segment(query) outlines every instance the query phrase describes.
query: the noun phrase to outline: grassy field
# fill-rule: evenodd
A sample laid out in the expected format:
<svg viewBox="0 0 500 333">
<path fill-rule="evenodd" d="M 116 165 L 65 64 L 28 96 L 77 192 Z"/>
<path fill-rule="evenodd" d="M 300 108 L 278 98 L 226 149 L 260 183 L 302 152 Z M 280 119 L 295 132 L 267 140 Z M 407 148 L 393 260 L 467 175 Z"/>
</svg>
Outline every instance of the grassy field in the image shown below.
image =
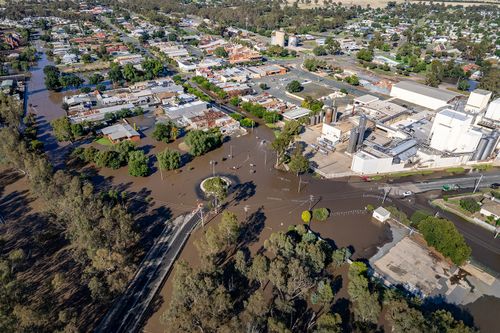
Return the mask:
<svg viewBox="0 0 500 333">
<path fill-rule="evenodd" d="M 314 99 L 318 99 L 322 97 L 326 96 L 334 92 L 333 90 L 317 84 L 313 83 L 303 84 L 303 90 L 299 92 L 293 94 L 305 99 L 306 96 L 310 96 Z"/>
<path fill-rule="evenodd" d="M 111 146 L 114 144 L 106 137 L 102 137 L 98 139 L 94 142 L 98 142 L 96 143 L 106 146 Z"/>
</svg>

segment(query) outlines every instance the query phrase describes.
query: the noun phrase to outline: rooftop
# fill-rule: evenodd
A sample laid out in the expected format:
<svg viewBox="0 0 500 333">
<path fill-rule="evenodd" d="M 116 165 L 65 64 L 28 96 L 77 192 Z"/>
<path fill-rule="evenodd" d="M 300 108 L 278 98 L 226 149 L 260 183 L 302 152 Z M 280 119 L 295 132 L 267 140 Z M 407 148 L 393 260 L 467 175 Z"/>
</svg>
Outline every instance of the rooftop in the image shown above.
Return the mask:
<svg viewBox="0 0 500 333">
<path fill-rule="evenodd" d="M 130 138 L 135 136 L 139 136 L 139 133 L 135 130 L 128 124 L 116 124 L 102 129 L 101 132 L 104 135 L 108 135 L 111 139 L 112 140 L 117 140 L 125 138 Z"/>
<path fill-rule="evenodd" d="M 441 100 L 447 102 L 456 97 L 457 96 L 461 96 L 461 94 L 448 91 L 436 88 L 434 88 L 421 84 L 411 81 L 400 81 L 392 86 L 398 88 L 403 89 L 433 98 Z"/>
</svg>

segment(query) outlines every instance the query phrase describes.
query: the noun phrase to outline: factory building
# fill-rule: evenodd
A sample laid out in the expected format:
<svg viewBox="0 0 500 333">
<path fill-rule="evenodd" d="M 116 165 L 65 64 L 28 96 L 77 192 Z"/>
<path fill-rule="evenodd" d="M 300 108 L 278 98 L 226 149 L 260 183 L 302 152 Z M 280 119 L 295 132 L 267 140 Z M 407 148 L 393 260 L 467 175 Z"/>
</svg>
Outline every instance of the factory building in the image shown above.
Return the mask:
<svg viewBox="0 0 500 333">
<path fill-rule="evenodd" d="M 390 173 L 395 172 L 404 171 L 406 164 L 410 162 L 412 157 L 417 153 L 417 141 L 413 139 L 407 139 L 409 140 L 394 141 L 390 146 L 386 147 L 377 145 L 365 147 L 354 154 L 351 166 L 351 170 L 360 174 Z"/>
<path fill-rule="evenodd" d="M 500 98 L 495 99 L 497 100 L 492 101 L 489 105 L 487 109 L 484 117 L 491 120 L 496 121 L 500 121 Z"/>
<path fill-rule="evenodd" d="M 390 96 L 420 106 L 433 110 L 437 110 L 441 108 L 452 104 L 458 101 L 463 95 L 440 89 L 434 88 L 411 81 L 402 81 L 393 85 L 391 89 Z"/>
<path fill-rule="evenodd" d="M 443 152 L 458 153 L 471 153 L 475 151 L 481 138 L 483 135 L 481 131 L 471 126 L 474 120 L 474 116 L 466 113 L 450 109 L 445 109 L 436 114 L 430 135 L 430 147 Z"/>
<path fill-rule="evenodd" d="M 492 93 L 488 91 L 481 89 L 476 89 L 470 93 L 469 97 L 465 106 L 464 111 L 477 114 L 485 110 L 488 105 L 490 99 L 492 95 Z"/>
</svg>

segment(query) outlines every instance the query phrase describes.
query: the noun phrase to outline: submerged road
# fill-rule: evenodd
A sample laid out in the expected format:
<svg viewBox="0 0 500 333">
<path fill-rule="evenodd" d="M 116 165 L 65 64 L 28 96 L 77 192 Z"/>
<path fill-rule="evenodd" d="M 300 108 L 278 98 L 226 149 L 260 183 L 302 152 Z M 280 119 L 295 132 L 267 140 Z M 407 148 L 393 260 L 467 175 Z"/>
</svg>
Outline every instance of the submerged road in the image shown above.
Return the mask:
<svg viewBox="0 0 500 333">
<path fill-rule="evenodd" d="M 122 296 L 114 302 L 111 308 L 95 330 L 96 333 L 106 333 L 110 332 L 117 333 L 132 333 L 140 330 L 147 309 L 158 290 L 169 273 L 188 238 L 193 230 L 200 220 L 198 210 L 186 216 L 181 216 L 173 221 L 167 221 L 163 231 L 149 251 L 140 266 L 135 276 Z"/>
</svg>

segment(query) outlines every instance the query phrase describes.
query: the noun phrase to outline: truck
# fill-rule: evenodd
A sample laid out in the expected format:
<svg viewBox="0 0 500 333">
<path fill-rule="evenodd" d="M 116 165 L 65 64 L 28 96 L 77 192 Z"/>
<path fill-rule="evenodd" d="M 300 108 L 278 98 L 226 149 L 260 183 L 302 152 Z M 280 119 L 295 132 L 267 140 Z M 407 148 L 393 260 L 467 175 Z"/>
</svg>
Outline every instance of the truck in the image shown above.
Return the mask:
<svg viewBox="0 0 500 333">
<path fill-rule="evenodd" d="M 446 184 L 442 186 L 442 191 L 446 192 L 460 189 L 460 187 L 456 184 Z"/>
</svg>

